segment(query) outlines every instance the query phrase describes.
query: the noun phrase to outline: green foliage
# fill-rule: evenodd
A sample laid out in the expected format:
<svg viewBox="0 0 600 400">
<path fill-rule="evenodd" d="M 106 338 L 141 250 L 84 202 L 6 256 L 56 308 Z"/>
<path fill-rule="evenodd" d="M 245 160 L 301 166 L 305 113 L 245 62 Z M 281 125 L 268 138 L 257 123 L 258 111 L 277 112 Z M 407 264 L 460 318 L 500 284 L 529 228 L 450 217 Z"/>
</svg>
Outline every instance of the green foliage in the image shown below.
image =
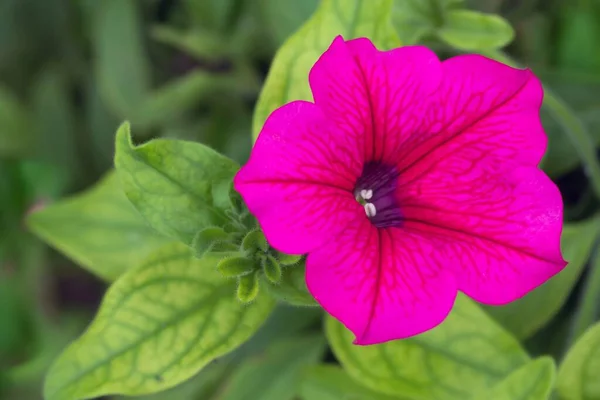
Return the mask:
<svg viewBox="0 0 600 400">
<path fill-rule="evenodd" d="M 25 153 L 32 140 L 30 120 L 27 111 L 17 98 L 8 90 L 0 86 L 0 156 L 2 156 Z"/>
<path fill-rule="evenodd" d="M 279 46 L 308 19 L 318 6 L 318 0 L 305 0 L 301 1 L 293 0 L 258 0 L 258 9 L 265 24 L 272 33 L 275 44 Z"/>
<path fill-rule="evenodd" d="M 272 284 L 271 282 L 265 282 L 265 287 L 268 292 L 277 299 L 292 305 L 301 306 L 318 306 L 314 298 L 310 294 L 307 289 L 305 281 L 305 267 L 303 264 L 282 268 L 280 281 L 276 284 Z"/>
<path fill-rule="evenodd" d="M 274 109 L 292 100 L 310 100 L 312 97 L 308 83 L 308 72 L 317 59 L 328 47 L 336 36 L 341 35 L 346 39 L 350 39 L 364 36 L 369 37 L 378 48 L 387 49 L 398 45 L 399 41 L 391 23 L 391 0 L 374 0 L 369 2 L 361 0 L 322 0 L 316 11 L 308 21 L 281 46 L 274 59 L 268 76 L 262 90 L 255 109 L 253 125 L 253 134 L 255 139 L 267 117 Z"/>
<path fill-rule="evenodd" d="M 151 89 L 151 85 L 149 64 L 143 42 L 141 21 L 136 2 L 132 0 L 108 0 L 100 2 L 91 2 L 92 25 L 94 29 L 95 70 L 100 92 L 112 111 L 125 118 L 135 113 L 135 107 L 146 101 Z"/>
<path fill-rule="evenodd" d="M 488 400 L 486 399 L 501 400 L 512 400 L 516 399 L 525 400 L 545 400 L 549 399 L 552 391 L 556 372 L 556 367 L 553 359 L 549 357 L 544 357 L 531 361 L 514 371 L 506 378 L 484 393 L 479 394 L 473 397 L 475 399 Z"/>
<path fill-rule="evenodd" d="M 342 399 L 365 400 L 397 400 L 401 397 L 389 396 L 372 391 L 358 384 L 339 367 L 329 366 L 316 366 L 306 370 L 301 386 L 301 395 L 303 400 L 337 400 Z"/>
<path fill-rule="evenodd" d="M 217 260 L 209 258 L 198 260 L 192 256 L 189 248 L 181 244 L 170 244 L 155 252 L 137 268 L 126 273 L 110 288 L 94 321 L 83 336 L 75 342 L 59 357 L 48 374 L 44 391 L 47 400 L 62 400 L 88 398 L 113 393 L 139 395 L 167 389 L 187 379 L 214 359 L 231 351 L 247 340 L 260 326 L 273 308 L 273 301 L 267 296 L 258 297 L 250 306 L 240 304 L 233 294 L 235 285 L 221 277 L 214 268 Z"/>
<path fill-rule="evenodd" d="M 557 390 L 561 399 L 568 400 L 592 400 L 600 398 L 600 385 L 598 379 L 598 372 L 600 369 L 600 324 L 596 324 L 585 333 L 569 351 L 560 366 L 557 379 Z"/>
<path fill-rule="evenodd" d="M 233 256 L 227 257 L 220 260 L 217 264 L 217 270 L 226 278 L 238 277 L 239 276 L 246 275 L 254 271 L 255 267 L 255 261 L 244 256 L 236 255 Z"/>
<path fill-rule="evenodd" d="M 432 330 L 412 338 L 363 347 L 352 345 L 353 334 L 332 317 L 327 317 L 326 326 L 326 335 L 335 354 L 347 372 L 358 382 L 375 391 L 393 396 L 399 393 L 409 399 L 464 399 L 503 380 L 510 372 L 527 362 L 529 358 L 516 340 L 493 321 L 473 302 L 460 294 L 449 317 L 440 325 Z"/>
<path fill-rule="evenodd" d="M 213 205 L 213 185 L 225 180 L 231 180 L 238 167 L 234 162 L 211 149 L 198 143 L 173 140 L 153 140 L 137 147 L 132 144 L 129 124 L 125 123 L 119 128 L 116 138 L 115 166 L 122 182 L 124 192 L 136 208 L 152 227 L 169 237 L 191 244 L 196 233 L 204 228 L 222 225 L 230 220 L 223 211 Z"/>
<path fill-rule="evenodd" d="M 296 398 L 299 387 L 301 373 L 306 366 L 316 363 L 321 357 L 325 348 L 325 341 L 321 335 L 313 335 L 302 337 L 296 337 L 276 343 L 267 350 L 266 354 L 251 358 L 245 362 L 234 372 L 227 387 L 219 397 L 219 400 L 245 400 L 250 398 L 264 400 L 292 400 Z"/>
<path fill-rule="evenodd" d="M 475 50 L 500 48 L 505 46 L 513 40 L 514 36 L 514 32 L 510 24 L 500 16 L 484 14 L 468 10 L 451 10 L 445 17 L 443 26 L 437 32 L 441 40 L 458 49 L 471 51 Z"/>
<path fill-rule="evenodd" d="M 600 233 L 600 219 L 596 217 L 587 221 L 575 224 L 564 224 L 561 240 L 561 245 L 564 257 L 569 263 L 567 267 L 556 276 L 541 286 L 537 288 L 522 298 L 502 307 L 485 307 L 489 314 L 519 338 L 523 339 L 529 337 L 547 323 L 559 310 L 565 302 L 588 260 L 594 244 Z"/>
<path fill-rule="evenodd" d="M 84 192 L 50 205 L 30 215 L 28 219 L 28 226 L 37 235 L 73 259 L 82 266 L 106 280 L 112 281 L 128 270 L 136 266 L 153 250 L 170 241 L 169 239 L 152 230 L 123 194 L 118 177 L 114 172 L 110 172 L 95 186 Z"/>
</svg>

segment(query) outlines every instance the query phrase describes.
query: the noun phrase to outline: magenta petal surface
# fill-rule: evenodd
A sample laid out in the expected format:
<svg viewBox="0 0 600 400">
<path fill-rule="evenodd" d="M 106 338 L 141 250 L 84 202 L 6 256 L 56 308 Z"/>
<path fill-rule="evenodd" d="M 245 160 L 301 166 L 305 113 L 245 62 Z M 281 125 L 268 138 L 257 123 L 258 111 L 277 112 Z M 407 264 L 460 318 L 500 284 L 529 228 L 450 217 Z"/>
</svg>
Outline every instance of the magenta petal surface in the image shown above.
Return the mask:
<svg viewBox="0 0 600 400">
<path fill-rule="evenodd" d="M 440 84 L 442 73 L 441 64 L 435 53 L 423 46 L 408 46 L 388 51 L 378 51 L 368 39 L 357 39 L 346 42 L 339 36 L 312 68 L 309 79 L 315 102 L 323 111 L 351 140 L 360 145 L 363 159 L 393 163 L 404 142 L 415 132 L 419 132 L 423 123 L 422 116 L 427 110 L 429 97 Z"/>
<path fill-rule="evenodd" d="M 320 246 L 334 234 L 343 229 L 356 215 L 364 212 L 352 194 L 355 178 L 362 168 L 355 144 L 344 137 L 344 133 L 329 122 L 318 107 L 309 102 L 297 101 L 288 104 L 273 112 L 263 127 L 249 161 L 234 178 L 234 186 L 242 196 L 249 209 L 257 218 L 270 244 L 278 250 L 291 254 L 305 254 Z"/>
<path fill-rule="evenodd" d="M 562 199 L 557 187 L 537 166 L 545 150 L 546 139 L 539 120 L 539 114 L 543 93 L 539 82 L 530 71 L 514 69 L 478 56 L 462 56 L 444 62 L 445 81 L 440 90 L 441 97 L 432 110 L 429 132 L 434 132 L 400 163 L 401 174 L 397 193 L 407 225 L 435 237 L 442 238 L 449 253 L 446 267 L 455 274 L 459 289 L 479 301 L 490 304 L 502 304 L 515 300 L 546 281 L 565 266 L 560 250 L 560 237 L 562 226 Z"/>
<path fill-rule="evenodd" d="M 361 216 L 351 224 L 333 241 L 308 256 L 306 268 L 307 285 L 311 293 L 324 308 L 355 334 L 355 343 L 365 345 L 409 337 L 430 329 L 442 322 L 451 309 L 457 293 L 456 284 L 451 273 L 443 268 L 442 254 L 435 251 L 436 242 L 418 232 L 411 232 L 400 229 L 375 229 L 366 217 Z"/>
</svg>

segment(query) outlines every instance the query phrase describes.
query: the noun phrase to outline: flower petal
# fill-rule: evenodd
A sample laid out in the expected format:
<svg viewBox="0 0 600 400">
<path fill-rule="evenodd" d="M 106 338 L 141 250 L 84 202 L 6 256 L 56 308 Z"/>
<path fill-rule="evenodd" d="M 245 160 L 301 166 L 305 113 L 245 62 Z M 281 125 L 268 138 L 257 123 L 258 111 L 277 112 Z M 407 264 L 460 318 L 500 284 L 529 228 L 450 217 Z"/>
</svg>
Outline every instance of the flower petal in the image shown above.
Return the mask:
<svg viewBox="0 0 600 400">
<path fill-rule="evenodd" d="M 456 285 L 451 274 L 439 267 L 442 260 L 436 259 L 434 246 L 427 238 L 417 233 L 408 233 L 396 228 L 376 229 L 365 216 L 360 216 L 334 239 L 321 248 L 311 253 L 307 259 L 306 276 L 308 289 L 326 311 L 338 319 L 356 335 L 356 344 L 367 345 L 412 336 L 431 329 L 443 321 L 451 309 L 457 292 Z"/>
<path fill-rule="evenodd" d="M 344 138 L 344 134 L 328 122 L 318 107 L 309 102 L 297 101 L 288 104 L 273 112 L 266 122 L 258 138 L 248 163 L 239 171 L 234 180 L 235 189 L 241 194 L 251 213 L 256 216 L 270 244 L 282 252 L 293 254 L 304 254 L 323 244 L 328 238 L 343 229 L 356 215 L 364 212 L 352 195 L 355 182 L 363 166 L 357 159 L 355 146 Z"/>
<path fill-rule="evenodd" d="M 446 267 L 454 273 L 459 289 L 476 300 L 488 304 L 503 304 L 518 299 L 562 270 L 566 264 L 560 253 L 560 236 L 562 228 L 562 200 L 557 188 L 544 173 L 535 167 L 519 167 L 502 175 L 489 175 L 481 159 L 476 166 L 466 163 L 463 158 L 456 157 L 443 160 L 431 171 L 410 185 L 403 185 L 399 192 L 404 220 L 403 228 L 419 232 L 441 241 L 435 248 L 446 253 Z"/>
<path fill-rule="evenodd" d="M 540 123 L 539 114 L 543 93 L 539 82 L 530 71 L 515 69 L 479 56 L 461 56 L 444 62 L 444 77 L 439 106 L 432 108 L 430 133 L 414 138 L 412 152 L 400 157 L 400 180 L 396 195 L 408 227 L 413 221 L 421 231 L 456 240 L 456 256 L 448 259 L 448 265 L 455 273 L 459 289 L 479 301 L 490 304 L 503 304 L 519 298 L 557 273 L 565 266 L 560 249 L 560 235 L 562 227 L 562 200 L 558 189 L 544 173 L 537 168 L 546 146 L 546 137 Z"/>
<path fill-rule="evenodd" d="M 543 96 L 542 86 L 537 78 L 528 70 L 516 69 L 478 55 L 466 55 L 452 58 L 442 63 L 443 69 L 443 81 L 435 97 L 432 97 L 427 114 L 422 117 L 424 122 L 420 131 L 416 131 L 400 150 L 397 155 L 399 170 L 410 176 L 418 174 L 440 159 L 447 157 L 464 148 L 473 149 L 479 157 L 496 158 L 498 168 L 510 169 L 516 164 L 538 165 L 546 149 L 547 139 L 540 122 L 539 113 Z"/>
<path fill-rule="evenodd" d="M 420 129 L 430 94 L 436 90 L 441 80 L 441 64 L 434 52 L 422 46 L 408 46 L 388 51 L 378 51 L 369 40 L 364 38 L 346 41 L 338 37 L 312 68 L 309 79 L 315 102 L 346 134 L 362 147 L 364 161 L 375 161 L 392 162 L 398 150 L 411 135 Z"/>
</svg>

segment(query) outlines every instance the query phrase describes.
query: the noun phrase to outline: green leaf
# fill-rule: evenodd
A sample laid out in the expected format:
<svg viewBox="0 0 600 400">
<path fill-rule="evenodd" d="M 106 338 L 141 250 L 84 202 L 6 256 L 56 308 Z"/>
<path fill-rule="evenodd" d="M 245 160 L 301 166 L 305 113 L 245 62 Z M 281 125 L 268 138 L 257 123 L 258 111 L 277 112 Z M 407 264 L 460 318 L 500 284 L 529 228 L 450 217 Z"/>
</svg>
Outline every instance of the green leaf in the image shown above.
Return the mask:
<svg viewBox="0 0 600 400">
<path fill-rule="evenodd" d="M 444 25 L 437 32 L 439 38 L 448 44 L 460 50 L 469 50 L 496 49 L 504 47 L 512 41 L 514 37 L 514 31 L 509 23 L 501 17 L 496 15 L 480 13 L 475 11 L 465 10 L 451 10 L 445 17 Z"/>
<path fill-rule="evenodd" d="M 129 269 L 135 267 L 152 251 L 170 240 L 154 231 L 139 214 L 123 194 L 120 183 L 116 173 L 110 172 L 94 186 L 86 191 L 48 206 L 28 216 L 28 226 L 35 234 L 65 254 L 83 267 L 106 280 L 112 281 Z"/>
<path fill-rule="evenodd" d="M 242 256 L 232 256 L 221 259 L 217 264 L 217 270 L 226 278 L 236 277 L 242 275 L 246 275 L 254 271 L 255 267 L 255 261 L 246 257 Z"/>
<path fill-rule="evenodd" d="M 267 255 L 267 256 L 263 258 L 262 267 L 265 275 L 268 280 L 273 284 L 277 284 L 281 281 L 282 275 L 282 271 L 278 261 L 271 255 Z"/>
<path fill-rule="evenodd" d="M 70 346 L 56 361 L 47 376 L 44 392 L 46 400 L 70 400 L 90 398 L 108 394 L 141 395 L 164 390 L 188 379 L 211 361 L 231 351 L 251 337 L 273 309 L 273 301 L 266 296 L 258 297 L 250 307 L 240 304 L 233 293 L 236 283 L 223 279 L 214 267 L 217 260 L 212 258 L 194 259 L 189 248 L 181 244 L 170 244 L 152 254 L 140 267 L 125 274 L 109 289 L 95 319 L 84 335 Z"/>
<path fill-rule="evenodd" d="M 546 400 L 550 398 L 552 391 L 556 373 L 556 368 L 554 360 L 550 357 L 545 356 L 529 362 L 510 374 L 509 376 L 489 390 L 485 392 L 473 397 L 474 400 L 513 400 L 517 399 L 522 400 Z"/>
<path fill-rule="evenodd" d="M 322 0 L 317 10 L 307 22 L 283 44 L 276 54 L 266 81 L 259 98 L 255 111 L 253 125 L 253 137 L 257 137 L 266 118 L 273 110 L 292 100 L 310 100 L 312 97 L 308 83 L 308 75 L 311 68 L 321 54 L 326 50 L 337 35 L 342 35 L 346 40 L 363 36 L 371 39 L 379 49 L 388 49 L 399 45 L 399 41 L 391 23 L 391 0 Z"/>
<path fill-rule="evenodd" d="M 318 304 L 311 294 L 308 291 L 305 281 L 305 266 L 303 265 L 282 268 L 282 277 L 280 282 L 276 285 L 266 282 L 264 286 L 269 293 L 277 299 L 289 304 L 299 306 L 318 306 Z"/>
<path fill-rule="evenodd" d="M 253 301 L 257 297 L 259 290 L 259 286 L 258 271 L 253 273 L 239 277 L 238 279 L 237 296 L 239 300 L 243 303 L 249 303 Z"/>
<path fill-rule="evenodd" d="M 389 396 L 372 391 L 358 384 L 340 368 L 336 366 L 329 366 L 321 365 L 307 369 L 302 379 L 300 392 L 302 400 L 338 400 L 342 399 L 363 400 L 398 400 L 402 398 Z"/>
<path fill-rule="evenodd" d="M 488 313 L 516 336 L 521 339 L 529 337 L 546 324 L 562 307 L 582 272 L 583 268 L 588 260 L 594 243 L 600 232 L 600 215 L 587 221 L 574 224 L 564 224 L 562 233 L 561 244 L 564 258 L 570 262 L 565 269 L 545 283 L 522 298 L 504 306 L 496 307 L 487 306 L 485 308 Z"/>
<path fill-rule="evenodd" d="M 257 229 L 250 232 L 243 238 L 242 245 L 243 250 L 248 252 L 253 253 L 257 251 L 267 251 L 269 246 L 261 230 Z"/>
<path fill-rule="evenodd" d="M 299 388 L 301 372 L 304 367 L 314 364 L 321 358 L 325 348 L 325 341 L 321 335 L 313 335 L 309 336 L 299 336 L 276 343 L 267 349 L 267 354 L 258 356 L 243 363 L 233 375 L 224 392 L 219 396 L 219 400 L 245 400 L 250 398 L 264 400 L 291 400 L 295 398 Z"/>
<path fill-rule="evenodd" d="M 228 240 L 228 235 L 222 228 L 218 227 L 208 227 L 203 229 L 196 234 L 192 242 L 192 247 L 195 251 L 196 257 L 200 258 L 216 244 Z"/>
<path fill-rule="evenodd" d="M 600 382 L 598 379 L 598 372 L 600 369 L 600 324 L 596 324 L 583 335 L 569 351 L 560 366 L 558 374 L 556 387 L 561 399 L 568 400 L 591 400 L 600 399 Z"/>
<path fill-rule="evenodd" d="M 95 63 L 96 78 L 99 83 L 99 89 L 108 106 L 117 114 L 124 118 L 129 117 L 135 112 L 136 108 L 146 100 L 151 88 L 149 65 L 143 44 L 141 21 L 137 3 L 133 0 L 104 0 L 93 4 L 93 15 Z"/>
<path fill-rule="evenodd" d="M 277 256 L 278 261 L 279 260 L 280 264 L 287 266 L 295 265 L 301 261 L 302 257 L 301 255 L 290 255 L 282 253 L 278 253 Z"/>
<path fill-rule="evenodd" d="M 309 18 L 318 6 L 318 0 L 305 0 L 301 1 L 293 0 L 259 0 L 257 5 L 261 15 L 264 24 L 269 33 L 269 36 L 273 38 L 276 45 L 279 46 Z"/>
<path fill-rule="evenodd" d="M 368 346 L 358 346 L 351 344 L 355 336 L 333 317 L 328 317 L 326 321 L 326 335 L 338 360 L 353 379 L 375 391 L 393 396 L 399 393 L 408 398 L 421 400 L 432 399 L 464 399 L 499 382 L 516 368 L 528 361 L 528 356 L 516 340 L 493 321 L 473 302 L 463 295 L 459 295 L 452 311 L 447 319 L 440 325 L 432 330 L 412 338 Z"/>
<path fill-rule="evenodd" d="M 198 231 L 209 226 L 219 226 L 228 220 L 223 211 L 213 205 L 212 186 L 223 180 L 231 180 L 238 167 L 234 162 L 211 149 L 198 143 L 176 140 L 156 139 L 139 146 L 132 145 L 129 123 L 125 123 L 117 130 L 115 165 L 122 182 L 125 194 L 137 209 L 156 230 L 168 236 L 190 244 Z"/>
<path fill-rule="evenodd" d="M 32 143 L 32 130 L 29 116 L 27 110 L 14 95 L 5 88 L 0 86 L 0 157 L 21 155 L 26 153 L 28 148 Z"/>
</svg>

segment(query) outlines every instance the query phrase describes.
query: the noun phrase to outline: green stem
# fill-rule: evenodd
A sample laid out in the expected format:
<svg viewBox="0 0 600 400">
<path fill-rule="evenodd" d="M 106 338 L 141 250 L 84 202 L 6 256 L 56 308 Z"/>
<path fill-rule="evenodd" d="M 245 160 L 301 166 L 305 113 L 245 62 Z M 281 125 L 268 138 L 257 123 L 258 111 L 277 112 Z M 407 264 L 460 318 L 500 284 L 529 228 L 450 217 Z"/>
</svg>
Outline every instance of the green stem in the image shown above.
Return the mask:
<svg viewBox="0 0 600 400">
<path fill-rule="evenodd" d="M 584 124 L 561 98 L 555 94 L 546 86 L 543 91 L 545 91 L 544 104 L 558 123 L 562 126 L 575 148 L 583 165 L 583 169 L 591 183 L 591 186 L 597 198 L 600 198 L 600 164 L 596 155 L 596 148 L 595 143 Z M 490 50 L 481 53 L 487 56 L 508 65 L 517 66 L 519 65 L 507 55 L 499 51 Z"/>
</svg>

